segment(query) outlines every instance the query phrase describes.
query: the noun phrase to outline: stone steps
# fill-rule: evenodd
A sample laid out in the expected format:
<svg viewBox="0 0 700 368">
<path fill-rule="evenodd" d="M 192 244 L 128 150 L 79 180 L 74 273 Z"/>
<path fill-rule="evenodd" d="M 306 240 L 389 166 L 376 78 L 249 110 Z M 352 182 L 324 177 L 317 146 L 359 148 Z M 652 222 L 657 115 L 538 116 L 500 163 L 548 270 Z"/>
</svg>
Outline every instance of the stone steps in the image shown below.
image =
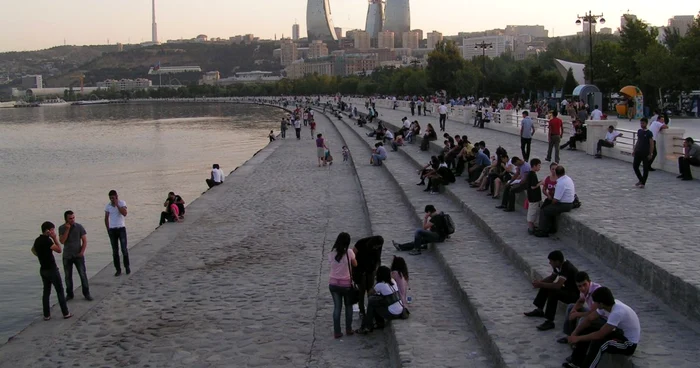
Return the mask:
<svg viewBox="0 0 700 368">
<path fill-rule="evenodd" d="M 405 259 L 409 266 L 410 294 L 415 300 L 410 306 L 412 313 L 410 319 L 391 322 L 389 330 L 390 350 L 393 356 L 393 367 L 492 367 L 491 358 L 477 339 L 459 296 L 454 290 L 448 277 L 442 270 L 436 258 L 428 254 L 422 257 Z M 391 239 L 405 239 L 413 235 L 413 231 L 421 225 L 412 207 L 405 202 L 402 192 L 391 178 L 391 175 L 381 168 L 367 165 L 362 153 L 367 151 L 367 145 L 343 123 L 332 117 L 333 121 L 356 160 L 344 163 L 340 155 L 333 165 L 354 165 L 363 190 L 373 234 L 382 235 L 385 239 L 383 255 L 383 264 L 389 266 L 394 255 L 398 254 L 391 244 Z M 331 147 L 335 151 L 341 147 Z M 317 117 L 323 114 L 318 110 Z"/>
<path fill-rule="evenodd" d="M 495 345 L 493 351 L 501 353 L 506 366 L 517 366 L 511 362 L 522 362 L 525 357 L 530 362 L 549 366 L 562 360 L 568 353 L 567 349 L 563 350 L 553 342 L 554 337 L 534 329 L 534 323 L 521 316 L 520 312 L 529 309 L 534 294 L 526 281 L 531 277 L 540 277 L 550 272 L 546 262 L 546 254 L 555 249 L 561 249 L 579 269 L 588 271 L 595 280 L 611 288 L 616 296 L 631 306 L 638 312 L 642 326 L 642 343 L 631 363 L 637 367 L 656 367 L 670 364 L 675 367 L 695 366 L 698 355 L 693 343 L 699 336 L 696 324 L 675 312 L 652 295 L 595 258 L 589 260 L 571 241 L 557 242 L 545 239 L 541 240 L 527 235 L 524 215 L 516 213 L 507 214 L 492 208 L 499 203 L 470 188 L 462 181 L 446 187 L 444 195 L 430 196 L 422 192 L 413 184 L 417 180 L 416 169 L 429 160 L 430 153 L 419 151 L 417 146 L 400 147 L 401 153 L 391 153 L 386 165 L 412 202 L 434 203 L 440 209 L 450 212 L 461 211 L 460 220 L 453 214 L 456 223 L 478 229 L 469 236 L 468 246 L 476 239 L 482 239 L 476 243 L 490 243 L 495 246 L 481 247 L 478 252 L 495 251 L 493 262 L 503 262 L 504 255 L 511 261 L 501 267 L 514 277 L 504 278 L 503 274 L 494 272 L 484 264 L 465 267 L 465 260 L 474 254 L 460 254 L 452 245 L 454 239 L 435 248 L 444 265 L 457 280 L 477 316 L 483 320 L 483 325 L 492 327 L 483 337 Z M 481 296 L 478 290 L 469 290 L 470 285 L 479 279 L 489 286 L 488 279 L 501 279 L 519 286 L 493 294 L 508 295 L 507 301 L 513 310 L 491 308 L 487 296 Z M 511 345 L 517 345 L 521 342 L 506 335 L 499 328 L 518 336 L 541 335 L 530 342 L 531 346 L 514 352 L 507 349 Z M 472 267 L 488 268 L 480 275 L 473 275 Z M 531 356 L 535 350 L 545 356 L 540 361 Z M 358 133 L 366 130 L 353 127 Z M 420 210 L 422 205 L 417 205 L 415 209 Z M 674 351 L 672 357 L 668 351 Z"/>
</svg>

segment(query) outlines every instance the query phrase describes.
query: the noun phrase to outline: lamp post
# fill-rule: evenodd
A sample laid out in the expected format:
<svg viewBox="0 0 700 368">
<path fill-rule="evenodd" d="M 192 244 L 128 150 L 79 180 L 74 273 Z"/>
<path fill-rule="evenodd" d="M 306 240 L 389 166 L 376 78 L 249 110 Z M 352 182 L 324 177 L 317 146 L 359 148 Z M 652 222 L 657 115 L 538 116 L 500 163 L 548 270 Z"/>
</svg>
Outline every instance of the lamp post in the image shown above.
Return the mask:
<svg viewBox="0 0 700 368">
<path fill-rule="evenodd" d="M 482 86 L 482 97 L 485 97 L 485 86 L 486 70 L 485 53 L 486 49 L 493 49 L 493 43 L 487 43 L 483 40 L 480 44 L 475 44 L 474 49 L 477 49 L 481 48 L 482 50 L 482 71 L 483 75 Z"/>
<path fill-rule="evenodd" d="M 593 15 L 591 11 L 590 11 L 581 16 L 577 16 L 576 25 L 580 25 L 587 22 L 589 25 L 588 36 L 589 34 L 589 83 L 594 85 L 593 70 L 593 48 L 592 33 L 593 25 L 597 23 L 604 24 L 605 20 L 602 13 L 599 15 Z"/>
</svg>

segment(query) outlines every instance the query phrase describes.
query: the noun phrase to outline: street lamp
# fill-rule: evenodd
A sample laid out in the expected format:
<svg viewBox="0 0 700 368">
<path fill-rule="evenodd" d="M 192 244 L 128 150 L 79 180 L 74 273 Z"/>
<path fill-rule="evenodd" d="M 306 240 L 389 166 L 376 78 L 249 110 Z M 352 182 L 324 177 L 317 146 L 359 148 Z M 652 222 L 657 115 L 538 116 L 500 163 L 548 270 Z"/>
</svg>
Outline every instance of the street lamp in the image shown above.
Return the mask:
<svg viewBox="0 0 700 368">
<path fill-rule="evenodd" d="M 577 16 L 576 25 L 580 25 L 587 22 L 589 25 L 589 83 L 594 85 L 593 70 L 593 48 L 592 33 L 593 25 L 597 23 L 604 24 L 605 20 L 602 13 L 599 15 L 593 15 L 591 11 L 587 12 L 589 13 L 584 13 L 584 16 Z"/>
<path fill-rule="evenodd" d="M 485 53 L 486 49 L 493 49 L 493 43 L 487 43 L 483 40 L 480 44 L 475 44 L 474 49 L 477 49 L 481 48 L 482 50 L 482 71 L 483 75 L 482 86 L 482 97 L 485 97 L 485 86 L 486 70 Z"/>
</svg>

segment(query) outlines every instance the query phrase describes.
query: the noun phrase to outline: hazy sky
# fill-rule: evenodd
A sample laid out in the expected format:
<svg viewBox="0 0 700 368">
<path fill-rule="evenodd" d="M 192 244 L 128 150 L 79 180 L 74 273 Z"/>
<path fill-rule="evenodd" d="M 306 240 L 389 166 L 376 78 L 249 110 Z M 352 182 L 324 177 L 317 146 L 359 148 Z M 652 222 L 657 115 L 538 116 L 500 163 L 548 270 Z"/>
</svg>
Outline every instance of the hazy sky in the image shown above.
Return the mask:
<svg viewBox="0 0 700 368">
<path fill-rule="evenodd" d="M 609 27 L 616 29 L 620 24 L 620 16 L 627 11 L 654 25 L 665 25 L 672 15 L 697 15 L 700 7 L 697 2 L 689 0 L 667 0 L 663 2 L 644 0 L 629 2 L 605 0 L 589 0 L 585 2 L 540 0 L 521 1 L 505 0 L 488 2 L 459 0 L 411 0 L 412 29 L 437 30 L 448 36 L 462 31 L 475 31 L 504 27 L 509 24 L 543 24 L 554 36 L 572 34 L 579 30 L 574 24 L 577 15 L 592 9 L 596 14 L 604 13 Z M 123 43 L 149 41 L 151 37 L 151 0 L 39 0 L 23 1 L 1 0 L 0 23 L 2 27 L 0 34 L 0 51 L 41 49 L 65 43 L 79 45 L 88 44 Z M 179 38 L 192 38 L 202 33 L 212 37 L 227 37 L 248 33 L 263 38 L 290 36 L 295 18 L 301 26 L 301 34 L 305 35 L 305 0 L 157 0 L 157 21 L 160 41 Z M 345 29 L 364 28 L 368 0 L 331 0 L 331 7 L 335 26 Z"/>
</svg>

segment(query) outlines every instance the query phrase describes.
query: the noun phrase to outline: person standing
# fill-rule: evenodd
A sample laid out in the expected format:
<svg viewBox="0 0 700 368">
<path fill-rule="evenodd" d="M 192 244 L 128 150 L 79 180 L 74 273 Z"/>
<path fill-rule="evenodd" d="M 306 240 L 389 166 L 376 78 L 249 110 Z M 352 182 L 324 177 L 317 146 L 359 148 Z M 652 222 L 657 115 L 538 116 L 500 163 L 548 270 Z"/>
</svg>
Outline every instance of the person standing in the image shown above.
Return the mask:
<svg viewBox="0 0 700 368">
<path fill-rule="evenodd" d="M 74 265 L 81 281 L 82 292 L 85 299 L 89 301 L 93 300 L 90 294 L 84 256 L 87 246 L 87 242 L 86 231 L 82 225 L 75 222 L 75 215 L 73 211 L 68 210 L 64 214 L 65 223 L 59 227 L 59 242 L 64 245 L 63 254 L 63 263 L 65 275 L 66 299 L 70 300 L 74 298 L 73 287 L 73 279 L 72 274 Z"/>
<path fill-rule="evenodd" d="M 676 177 L 686 181 L 688 180 L 692 180 L 692 173 L 689 165 L 700 166 L 700 145 L 696 144 L 692 137 L 686 137 L 683 144 L 684 151 L 684 155 L 678 158 L 679 170 L 680 175 Z"/>
<path fill-rule="evenodd" d="M 563 136 L 563 124 L 562 120 L 558 117 L 558 113 L 554 111 L 548 125 L 548 147 L 547 156 L 544 161 L 551 161 L 552 150 L 554 147 L 555 155 L 555 161 L 553 162 L 560 163 L 560 158 L 559 154 L 560 150 L 560 143 Z"/>
<path fill-rule="evenodd" d="M 316 124 L 314 120 L 312 118 L 309 122 L 311 138 L 314 139 L 316 128 Z"/>
<path fill-rule="evenodd" d="M 73 316 L 69 311 L 67 305 L 60 273 L 54 259 L 53 252 L 59 253 L 63 252 L 56 236 L 54 223 L 46 221 L 41 226 L 42 234 L 37 237 L 32 248 L 32 252 L 38 259 L 40 263 L 40 274 L 42 279 L 43 287 L 42 303 L 44 320 L 47 321 L 51 318 L 50 305 L 49 301 L 52 285 L 56 291 L 60 307 L 64 318 L 67 319 Z"/>
<path fill-rule="evenodd" d="M 340 322 L 343 305 L 345 306 L 345 319 L 346 335 L 353 335 L 352 322 L 353 316 L 351 295 L 352 289 L 352 267 L 358 266 L 355 254 L 352 249 L 349 249 L 351 238 L 348 233 L 341 232 L 338 236 L 328 257 L 330 266 L 329 279 L 329 290 L 332 296 L 334 307 L 333 315 L 334 337 L 337 339 L 343 336 Z"/>
<path fill-rule="evenodd" d="M 598 105 L 594 105 L 595 109 L 592 111 L 590 116 L 591 120 L 597 121 L 602 120 L 603 116 L 603 112 L 600 110 Z"/>
<path fill-rule="evenodd" d="M 415 110 L 416 102 L 413 100 L 411 100 L 409 104 L 412 116 L 415 116 Z"/>
<path fill-rule="evenodd" d="M 281 135 L 282 139 L 286 139 L 286 132 L 288 128 L 288 122 L 286 118 L 284 116 L 281 121 Z"/>
<path fill-rule="evenodd" d="M 113 261 L 116 271 L 115 276 L 121 276 L 121 268 L 119 256 L 119 245 L 121 248 L 123 262 L 126 274 L 131 274 L 127 243 L 127 234 L 125 226 L 125 218 L 127 215 L 127 206 L 125 201 L 119 199 L 116 190 L 111 190 L 108 195 L 110 201 L 105 208 L 105 225 L 107 229 L 112 249 Z"/>
<path fill-rule="evenodd" d="M 448 110 L 446 105 L 445 104 L 443 100 L 438 108 L 439 118 L 440 129 L 441 131 L 445 131 L 446 127 L 446 123 L 447 113 Z"/>
<path fill-rule="evenodd" d="M 654 161 L 657 156 L 657 145 L 660 138 L 661 138 L 660 133 L 663 130 L 668 129 L 668 125 L 665 124 L 665 120 L 663 116 L 659 116 L 656 121 L 652 121 L 649 127 L 649 131 L 651 131 L 653 135 L 654 143 L 653 151 L 652 152 L 652 156 L 649 163 L 649 171 L 655 171 L 655 169 L 651 167 Z"/>
<path fill-rule="evenodd" d="M 416 102 L 418 113 L 419 117 L 421 115 L 422 105 L 423 104 L 421 100 L 422 99 L 418 99 Z"/>
<path fill-rule="evenodd" d="M 325 144 L 325 140 L 320 132 L 317 136 L 316 143 L 317 152 L 318 164 L 319 167 L 327 165 L 326 164 L 325 153 L 327 149 L 326 142 Z"/>
<path fill-rule="evenodd" d="M 522 113 L 522 117 L 520 134 L 521 140 L 521 150 L 523 158 L 526 162 L 529 161 L 530 154 L 531 148 L 531 144 L 532 138 L 535 132 L 535 128 L 532 120 L 529 116 L 529 112 L 525 109 Z"/>
<path fill-rule="evenodd" d="M 301 138 L 301 120 L 295 117 L 292 123 L 295 129 L 296 135 L 296 137 L 299 141 Z"/>
<path fill-rule="evenodd" d="M 654 145 L 653 133 L 647 129 L 648 122 L 646 118 L 640 118 L 640 128 L 637 133 L 637 142 L 634 147 L 633 156 L 633 169 L 639 181 L 634 185 L 642 190 L 646 183 L 650 166 L 650 162 L 655 144 Z M 640 173 L 639 166 L 641 163 L 643 166 L 643 174 Z"/>
</svg>

